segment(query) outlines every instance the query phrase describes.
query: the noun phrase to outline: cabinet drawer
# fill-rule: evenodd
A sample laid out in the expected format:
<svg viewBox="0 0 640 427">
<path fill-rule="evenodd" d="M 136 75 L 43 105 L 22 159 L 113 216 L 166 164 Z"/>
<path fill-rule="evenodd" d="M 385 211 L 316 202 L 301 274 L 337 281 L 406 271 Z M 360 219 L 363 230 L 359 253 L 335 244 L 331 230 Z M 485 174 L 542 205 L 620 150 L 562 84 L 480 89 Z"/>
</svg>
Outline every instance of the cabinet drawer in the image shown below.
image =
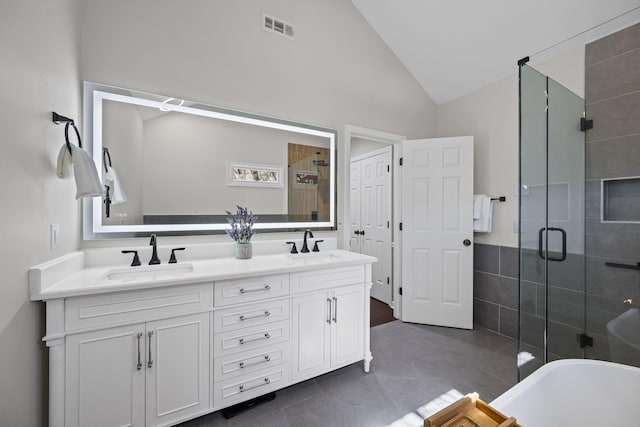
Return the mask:
<svg viewBox="0 0 640 427">
<path fill-rule="evenodd" d="M 214 287 L 215 288 L 214 303 L 216 307 L 254 301 L 262 299 L 284 296 L 289 295 L 290 289 L 289 274 L 282 274 L 280 275 L 262 276 L 249 278 L 225 280 L 215 282 Z"/>
<path fill-rule="evenodd" d="M 213 353 L 214 358 L 274 344 L 284 342 L 288 342 L 290 337 L 290 321 L 287 320 L 263 325 L 258 325 L 253 327 L 221 333 L 214 334 L 213 341 L 214 344 Z"/>
<path fill-rule="evenodd" d="M 212 283 L 207 283 L 199 284 L 176 286 L 115 293 L 68 298 L 65 302 L 65 330 L 71 330 L 127 323 L 136 322 L 161 317 L 169 317 L 191 312 L 208 310 L 211 306 L 212 296 Z"/>
<path fill-rule="evenodd" d="M 356 266 L 352 267 L 340 268 L 318 271 L 318 270 L 292 274 L 292 294 L 298 294 L 303 292 L 328 289 L 346 285 L 363 283 L 365 280 L 365 271 L 364 266 Z"/>
<path fill-rule="evenodd" d="M 282 342 L 282 343 L 228 355 L 223 357 L 215 358 L 213 362 L 214 370 L 214 381 L 219 382 L 234 377 L 270 368 L 275 365 L 290 361 L 290 346 L 289 342 Z"/>
<path fill-rule="evenodd" d="M 288 299 L 274 300 L 236 307 L 227 308 L 214 311 L 214 333 L 220 333 L 232 330 L 244 328 L 256 325 L 260 325 L 277 321 L 289 319 L 290 315 L 290 300 Z"/>
<path fill-rule="evenodd" d="M 256 397 L 287 386 L 289 383 L 289 364 L 282 364 L 268 369 L 220 382 L 213 385 L 214 404 L 214 408 L 217 409 Z"/>
</svg>

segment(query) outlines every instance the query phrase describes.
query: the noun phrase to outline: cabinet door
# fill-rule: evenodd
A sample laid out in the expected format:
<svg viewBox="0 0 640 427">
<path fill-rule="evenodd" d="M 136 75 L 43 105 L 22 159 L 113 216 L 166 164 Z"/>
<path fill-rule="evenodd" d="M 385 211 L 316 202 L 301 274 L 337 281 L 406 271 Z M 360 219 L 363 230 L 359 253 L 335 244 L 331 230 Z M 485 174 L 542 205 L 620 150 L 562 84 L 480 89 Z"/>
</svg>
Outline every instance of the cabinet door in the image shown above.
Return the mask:
<svg viewBox="0 0 640 427">
<path fill-rule="evenodd" d="M 147 426 L 165 425 L 177 422 L 208 410 L 210 401 L 209 372 L 209 313 L 203 313 L 147 323 L 146 341 L 147 362 L 145 366 L 147 374 L 146 388 L 147 414 Z"/>
<path fill-rule="evenodd" d="M 293 353 L 292 357 L 293 365 L 292 375 L 294 380 L 312 377 L 326 372 L 330 366 L 330 306 L 331 300 L 326 292 L 321 292 L 295 297 L 293 301 L 293 316 L 292 320 L 293 340 L 292 345 Z"/>
<path fill-rule="evenodd" d="M 339 366 L 357 361 L 363 359 L 363 344 L 364 326 L 363 315 L 364 311 L 363 292 L 363 285 L 355 285 L 337 289 L 333 292 L 332 301 L 331 346 L 331 369 Z"/>
<path fill-rule="evenodd" d="M 145 405 L 144 324 L 127 326 L 71 335 L 66 337 L 65 425 L 70 427 L 81 426 L 145 426 Z"/>
</svg>

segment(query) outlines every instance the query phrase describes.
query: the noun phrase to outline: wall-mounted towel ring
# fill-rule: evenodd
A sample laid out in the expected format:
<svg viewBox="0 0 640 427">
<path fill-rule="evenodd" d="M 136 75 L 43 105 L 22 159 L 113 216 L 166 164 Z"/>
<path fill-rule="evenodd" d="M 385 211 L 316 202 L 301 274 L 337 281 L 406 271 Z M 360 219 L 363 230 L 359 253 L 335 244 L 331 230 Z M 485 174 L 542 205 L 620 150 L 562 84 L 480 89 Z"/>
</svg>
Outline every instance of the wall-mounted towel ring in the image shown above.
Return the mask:
<svg viewBox="0 0 640 427">
<path fill-rule="evenodd" d="M 69 127 L 72 126 L 75 131 L 75 132 L 77 139 L 78 145 L 81 149 L 82 147 L 82 143 L 79 131 L 73 122 L 67 122 L 65 126 L 65 138 L 67 146 L 68 149 L 70 153 L 72 153 L 71 144 L 69 138 Z"/>
<path fill-rule="evenodd" d="M 82 148 L 82 143 L 79 131 L 75 125 L 74 120 L 70 118 L 60 115 L 56 112 L 52 112 L 52 122 L 58 125 L 64 123 L 65 123 L 65 138 L 68 150 L 71 155 L 72 153 L 71 145 L 70 143 L 68 133 L 69 135 L 69 125 L 73 126 L 76 134 L 79 148 Z"/>
</svg>

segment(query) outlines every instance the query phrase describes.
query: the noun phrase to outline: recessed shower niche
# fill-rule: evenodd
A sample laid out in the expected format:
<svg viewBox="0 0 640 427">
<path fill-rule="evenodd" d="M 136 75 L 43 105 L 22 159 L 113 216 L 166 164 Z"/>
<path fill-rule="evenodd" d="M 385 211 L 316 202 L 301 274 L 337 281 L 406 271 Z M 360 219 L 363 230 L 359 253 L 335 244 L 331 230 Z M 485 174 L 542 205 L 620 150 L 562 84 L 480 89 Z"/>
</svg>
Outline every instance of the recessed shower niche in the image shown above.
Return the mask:
<svg viewBox="0 0 640 427">
<path fill-rule="evenodd" d="M 602 179 L 601 183 L 602 209 L 601 216 L 602 222 L 629 222 L 636 223 L 640 222 L 640 177 L 627 177 L 623 178 Z"/>
</svg>

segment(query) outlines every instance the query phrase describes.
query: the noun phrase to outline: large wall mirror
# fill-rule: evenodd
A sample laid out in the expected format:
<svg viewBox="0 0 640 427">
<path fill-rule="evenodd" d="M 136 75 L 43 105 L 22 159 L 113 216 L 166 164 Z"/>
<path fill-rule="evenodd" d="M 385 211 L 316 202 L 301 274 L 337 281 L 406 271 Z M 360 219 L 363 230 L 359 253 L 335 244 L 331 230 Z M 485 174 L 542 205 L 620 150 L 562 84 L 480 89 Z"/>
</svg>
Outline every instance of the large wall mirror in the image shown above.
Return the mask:
<svg viewBox="0 0 640 427">
<path fill-rule="evenodd" d="M 109 193 L 105 198 L 86 199 L 84 206 L 84 239 L 93 239 L 143 236 L 152 233 L 183 235 L 221 233 L 227 226 L 225 211 L 236 211 L 236 205 L 250 208 L 259 218 L 256 228 L 260 230 L 281 230 L 305 228 L 335 228 L 336 150 L 337 131 L 229 110 L 180 99 L 85 82 L 84 87 L 85 140 Z"/>
</svg>

